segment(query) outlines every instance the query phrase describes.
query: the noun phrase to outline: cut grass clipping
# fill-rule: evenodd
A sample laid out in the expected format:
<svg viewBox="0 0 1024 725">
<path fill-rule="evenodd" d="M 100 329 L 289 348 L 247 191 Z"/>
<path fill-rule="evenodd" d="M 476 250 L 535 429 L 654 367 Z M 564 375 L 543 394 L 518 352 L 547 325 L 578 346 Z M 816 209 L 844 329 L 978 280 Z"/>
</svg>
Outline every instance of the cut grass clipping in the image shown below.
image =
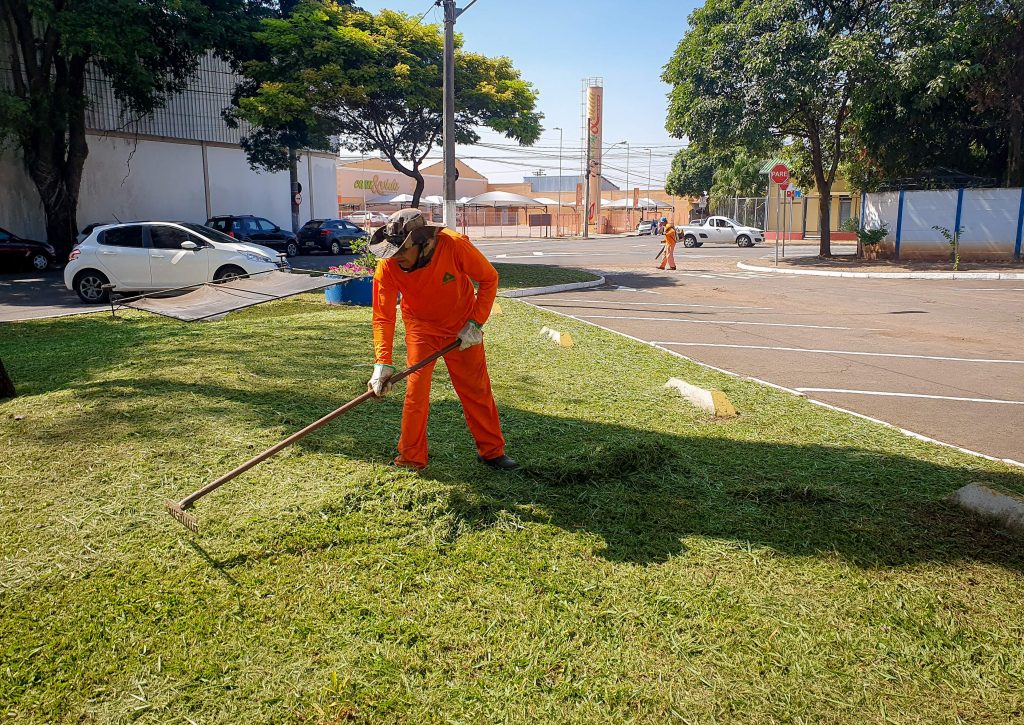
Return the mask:
<svg viewBox="0 0 1024 725">
<path fill-rule="evenodd" d="M 443 364 L 435 372 L 430 428 L 431 465 L 420 475 L 387 467 L 400 426 L 401 394 L 359 408 L 199 502 L 204 534 L 195 538 L 162 511 L 163 499 L 182 496 L 363 391 L 371 363 L 369 310 L 327 306 L 319 296 L 270 303 L 205 325 L 186 325 L 136 312 L 0 326 L 2 354 L 22 397 L 0 403 L 0 711 L 11 722 L 667 722 L 1014 722 L 1023 719 L 1020 543 L 959 514 L 944 498 L 971 480 L 1024 492 L 1021 473 L 827 410 L 777 391 L 714 373 L 629 340 L 509 300 L 485 328 L 490 370 L 510 451 L 524 470 L 507 476 L 480 466 Z M 661 385 L 672 375 L 726 392 L 744 415 L 723 423 L 693 409 Z M 535 334 L 552 323 L 572 333 L 577 346 L 553 347 Z"/>
</svg>

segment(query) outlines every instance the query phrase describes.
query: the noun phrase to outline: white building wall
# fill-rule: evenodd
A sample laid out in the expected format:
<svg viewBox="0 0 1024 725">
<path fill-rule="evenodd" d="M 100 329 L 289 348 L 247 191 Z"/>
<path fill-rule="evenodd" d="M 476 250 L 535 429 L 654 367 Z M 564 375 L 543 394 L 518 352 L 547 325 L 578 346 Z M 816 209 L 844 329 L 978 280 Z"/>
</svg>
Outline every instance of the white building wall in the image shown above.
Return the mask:
<svg viewBox="0 0 1024 725">
<path fill-rule="evenodd" d="M 950 258 L 951 249 L 946 239 L 936 226 L 944 228 L 952 234 L 956 228 L 958 190 L 904 192 L 902 224 L 899 224 L 899 191 L 867 194 L 864 210 L 864 227 L 876 228 L 882 223 L 887 224 L 889 232 L 882 247 L 886 256 L 894 253 L 898 228 L 900 232 L 900 257 L 905 259 L 922 258 Z M 1022 210 L 1022 190 L 1018 188 L 1005 189 L 964 189 L 959 225 L 962 231 L 960 242 L 961 259 L 1004 259 L 1013 257 Z"/>
<path fill-rule="evenodd" d="M 80 229 L 90 223 L 150 219 L 177 220 L 203 223 L 207 218 L 207 182 L 212 214 L 254 214 L 266 217 L 283 228 L 291 229 L 290 187 L 288 172 L 258 173 L 250 169 L 244 152 L 238 147 L 206 145 L 208 182 L 204 176 L 202 144 L 88 135 L 89 153 L 84 168 L 77 216 Z M 0 226 L 30 238 L 45 239 L 45 217 L 35 188 L 16 155 L 9 152 L 0 157 Z M 313 212 L 323 217 L 337 215 L 337 185 L 333 155 L 303 155 L 299 168 L 299 179 L 303 186 L 300 224 L 313 217 Z"/>
<path fill-rule="evenodd" d="M 43 209 L 34 185 L 26 173 L 20 155 L 10 150 L 0 152 L 0 227 L 20 236 L 32 239 L 46 240 Z"/>
<path fill-rule="evenodd" d="M 205 222 L 205 194 L 202 166 L 202 149 L 200 145 L 143 140 L 136 141 L 125 138 L 88 136 L 89 149 L 80 190 L 78 220 L 80 229 L 90 223 L 153 219 Z"/>
</svg>

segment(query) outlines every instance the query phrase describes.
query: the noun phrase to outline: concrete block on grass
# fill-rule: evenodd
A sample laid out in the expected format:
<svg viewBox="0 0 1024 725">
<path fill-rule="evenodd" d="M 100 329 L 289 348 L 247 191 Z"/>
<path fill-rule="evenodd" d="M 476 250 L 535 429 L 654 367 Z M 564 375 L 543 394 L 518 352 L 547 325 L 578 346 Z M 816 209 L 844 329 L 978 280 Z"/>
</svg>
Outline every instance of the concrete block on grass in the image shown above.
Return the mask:
<svg viewBox="0 0 1024 725">
<path fill-rule="evenodd" d="M 979 483 L 971 483 L 954 492 L 950 498 L 956 504 L 968 511 L 998 524 L 1020 536 L 1024 536 L 1024 497 L 1006 492 L 999 491 Z"/>
<path fill-rule="evenodd" d="M 733 417 L 737 415 L 737 411 L 725 393 L 717 390 L 704 389 L 677 378 L 670 378 L 665 385 L 666 388 L 672 388 L 677 389 L 681 396 L 696 406 L 718 417 Z"/>
<path fill-rule="evenodd" d="M 562 347 L 573 347 L 573 341 L 570 334 L 551 329 L 547 327 L 542 327 L 540 334 L 546 337 Z"/>
</svg>

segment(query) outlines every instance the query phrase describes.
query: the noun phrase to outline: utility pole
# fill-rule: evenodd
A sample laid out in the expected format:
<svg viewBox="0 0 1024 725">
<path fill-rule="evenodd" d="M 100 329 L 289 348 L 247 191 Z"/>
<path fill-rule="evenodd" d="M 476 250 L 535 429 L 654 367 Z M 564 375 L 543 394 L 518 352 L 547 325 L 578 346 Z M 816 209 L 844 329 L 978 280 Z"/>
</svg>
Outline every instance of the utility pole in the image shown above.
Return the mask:
<svg viewBox="0 0 1024 725">
<path fill-rule="evenodd" d="M 457 226 L 456 205 L 456 184 L 457 172 L 455 158 L 455 107 L 454 26 L 458 17 L 472 6 L 478 0 L 472 0 L 462 9 L 455 8 L 455 0 L 436 0 L 435 4 L 443 6 L 444 16 L 443 109 L 444 205 L 443 223 L 452 230 Z"/>
<path fill-rule="evenodd" d="M 588 140 L 585 152 L 585 174 L 582 180 L 584 187 L 584 206 L 582 218 L 583 224 L 582 235 L 583 239 L 589 239 L 589 219 L 591 200 L 590 182 L 592 161 L 591 146 L 588 135 Z"/>
<path fill-rule="evenodd" d="M 651 195 L 651 162 L 653 150 L 651 148 L 647 148 L 643 150 L 647 151 L 649 156 L 648 179 L 648 194 Z M 643 210 L 640 217 L 643 219 Z"/>
<path fill-rule="evenodd" d="M 563 130 L 560 126 L 554 129 L 559 131 L 559 162 L 558 185 L 558 208 L 557 212 L 558 216 L 558 222 L 556 226 L 558 236 L 560 236 L 561 229 L 560 225 L 562 194 L 562 146 Z"/>
<path fill-rule="evenodd" d="M 630 148 L 628 139 L 626 142 L 627 157 L 626 172 L 626 180 L 625 184 L 626 190 L 627 212 L 627 224 L 631 230 L 632 228 L 632 205 L 629 199 L 630 195 L 629 182 Z"/>
<path fill-rule="evenodd" d="M 458 14 L 454 0 L 441 0 L 444 12 L 444 34 L 443 91 L 443 144 L 444 166 L 444 205 L 443 222 L 447 228 L 456 228 L 456 188 L 454 76 L 454 27 Z"/>
</svg>

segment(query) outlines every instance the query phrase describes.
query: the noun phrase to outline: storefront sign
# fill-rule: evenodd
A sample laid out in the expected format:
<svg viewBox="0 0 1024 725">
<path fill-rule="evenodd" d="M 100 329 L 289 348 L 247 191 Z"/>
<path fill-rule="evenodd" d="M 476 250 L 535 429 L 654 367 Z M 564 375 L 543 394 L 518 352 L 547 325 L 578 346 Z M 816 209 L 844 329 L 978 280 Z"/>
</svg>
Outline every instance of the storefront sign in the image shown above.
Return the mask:
<svg viewBox="0 0 1024 725">
<path fill-rule="evenodd" d="M 353 183 L 353 188 L 359 190 L 366 190 L 376 195 L 399 192 L 399 181 L 392 179 L 383 179 L 376 175 L 371 179 L 356 179 Z"/>
</svg>

